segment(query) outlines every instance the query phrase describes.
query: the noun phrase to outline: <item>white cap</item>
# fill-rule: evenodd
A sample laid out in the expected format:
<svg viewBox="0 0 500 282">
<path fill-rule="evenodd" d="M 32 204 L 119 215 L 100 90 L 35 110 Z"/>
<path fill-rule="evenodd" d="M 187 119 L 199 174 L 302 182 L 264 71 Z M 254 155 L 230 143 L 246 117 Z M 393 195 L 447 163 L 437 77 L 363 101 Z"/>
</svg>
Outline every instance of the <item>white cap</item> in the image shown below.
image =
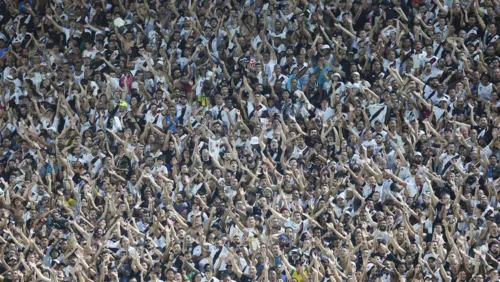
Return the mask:
<svg viewBox="0 0 500 282">
<path fill-rule="evenodd" d="M 448 104 L 448 99 L 444 97 L 443 97 L 439 99 L 439 102 L 447 102 Z"/>
<path fill-rule="evenodd" d="M 330 49 L 330 46 L 326 44 L 322 45 L 321 49 Z"/>
<path fill-rule="evenodd" d="M 424 260 L 426 261 L 430 258 L 436 259 L 436 256 L 434 254 L 430 253 L 429 253 L 424 256 Z"/>
</svg>

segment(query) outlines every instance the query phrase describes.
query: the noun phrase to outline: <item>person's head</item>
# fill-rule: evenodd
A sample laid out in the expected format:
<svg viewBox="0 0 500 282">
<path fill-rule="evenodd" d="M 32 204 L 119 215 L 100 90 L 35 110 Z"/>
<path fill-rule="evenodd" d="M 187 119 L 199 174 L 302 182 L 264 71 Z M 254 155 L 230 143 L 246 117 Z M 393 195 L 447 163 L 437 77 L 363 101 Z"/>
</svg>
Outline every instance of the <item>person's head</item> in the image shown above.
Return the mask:
<svg viewBox="0 0 500 282">
<path fill-rule="evenodd" d="M 298 224 L 299 223 L 303 222 L 302 221 L 302 216 L 301 212 L 297 211 L 296 210 L 293 214 L 293 221 Z"/>
<path fill-rule="evenodd" d="M 379 221 L 378 225 L 380 230 L 382 231 L 386 231 L 388 226 L 387 218 L 383 218 Z"/>
<path fill-rule="evenodd" d="M 250 277 L 252 278 L 256 276 L 257 275 L 257 271 L 256 267 L 252 265 L 253 266 L 249 266 L 248 272 Z"/>
<path fill-rule="evenodd" d="M 206 281 L 210 281 L 212 279 L 213 275 L 213 269 L 209 266 L 207 267 L 205 267 L 205 278 L 208 280 Z"/>
</svg>

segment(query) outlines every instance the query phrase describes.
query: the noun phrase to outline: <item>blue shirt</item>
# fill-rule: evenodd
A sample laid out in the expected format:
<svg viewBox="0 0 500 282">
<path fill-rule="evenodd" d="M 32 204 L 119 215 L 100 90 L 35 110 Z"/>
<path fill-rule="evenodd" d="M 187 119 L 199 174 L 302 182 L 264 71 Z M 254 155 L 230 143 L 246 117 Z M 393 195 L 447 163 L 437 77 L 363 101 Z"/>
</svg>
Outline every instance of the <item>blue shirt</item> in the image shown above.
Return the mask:
<svg viewBox="0 0 500 282">
<path fill-rule="evenodd" d="M 315 67 L 314 70 L 315 73 L 319 72 L 317 79 L 317 83 L 318 83 L 321 88 L 326 81 L 326 78 L 323 73 L 323 71 L 321 71 L 319 67 Z M 329 71 L 334 70 L 329 66 L 325 66 L 324 69 L 324 73 L 328 74 Z"/>
<path fill-rule="evenodd" d="M 174 133 L 176 133 L 176 125 L 178 122 L 179 118 L 177 117 L 174 118 L 175 125 L 173 122 L 172 124 L 171 122 L 171 119 L 169 114 L 167 117 L 166 115 L 166 123 L 168 124 L 171 123 L 171 124 L 170 124 L 166 130 L 166 131 L 170 130 Z"/>
<path fill-rule="evenodd" d="M 291 74 L 288 79 L 286 86 L 286 89 L 289 91 L 291 91 L 291 83 L 292 79 L 296 79 L 297 83 L 297 89 L 302 90 L 302 86 L 301 82 L 297 79 L 296 78 L 296 74 Z"/>
<path fill-rule="evenodd" d="M 274 257 L 275 266 L 276 265 L 281 265 L 281 257 L 277 256 L 279 257 Z"/>
<path fill-rule="evenodd" d="M 0 56 L 1 56 L 6 52 L 8 51 L 8 48 L 3 48 L 5 49 L 0 49 Z"/>
</svg>

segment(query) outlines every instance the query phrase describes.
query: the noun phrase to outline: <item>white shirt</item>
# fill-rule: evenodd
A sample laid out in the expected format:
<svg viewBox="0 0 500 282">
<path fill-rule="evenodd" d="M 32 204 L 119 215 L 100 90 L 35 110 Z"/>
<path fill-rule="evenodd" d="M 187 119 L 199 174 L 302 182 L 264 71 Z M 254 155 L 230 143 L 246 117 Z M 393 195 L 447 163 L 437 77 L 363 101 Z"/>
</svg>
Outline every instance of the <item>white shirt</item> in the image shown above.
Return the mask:
<svg viewBox="0 0 500 282">
<path fill-rule="evenodd" d="M 211 276 L 213 277 L 209 280 L 208 281 L 206 277 L 203 277 L 201 281 L 199 282 L 219 282 L 220 280 L 215 277 Z"/>
<path fill-rule="evenodd" d="M 195 215 L 194 211 L 192 211 L 188 214 L 187 218 L 187 222 L 192 222 L 192 217 L 194 216 L 198 216 L 199 214 L 202 218 L 202 220 L 203 222 L 208 219 L 207 215 L 204 213 L 200 211 L 198 211 Z"/>
<path fill-rule="evenodd" d="M 305 158 L 309 155 L 310 151 L 309 149 L 311 149 L 306 145 L 304 148 L 300 149 L 296 144 L 293 149 L 292 156 L 292 157 L 297 158 L 301 158 L 299 159 Z"/>
<path fill-rule="evenodd" d="M 162 122 L 164 118 L 162 114 L 160 113 L 152 113 L 152 112 L 150 109 L 146 114 L 144 118 L 147 123 L 152 123 L 157 125 L 161 127 L 163 127 Z"/>
<path fill-rule="evenodd" d="M 220 251 L 220 253 L 216 260 L 214 262 L 213 260 L 213 265 L 218 265 L 218 263 L 221 258 L 221 256 L 225 256 L 226 257 L 229 252 L 229 251 L 225 246 L 219 247 L 222 248 L 221 250 L 215 245 L 211 245 L 213 244 L 209 245 L 210 258 L 208 259 L 213 259 L 214 256 Z M 218 270 L 222 271 L 226 270 L 226 264 L 224 260 L 221 263 L 220 269 Z"/>
<path fill-rule="evenodd" d="M 299 232 L 301 225 L 302 227 L 302 232 L 306 231 L 308 229 L 309 221 L 308 219 L 305 220 L 299 223 L 297 223 L 290 218 L 289 218 L 285 221 L 284 226 L 287 227 L 293 228 L 292 229 L 294 233 L 295 233 Z"/>
<path fill-rule="evenodd" d="M 486 100 L 490 100 L 492 91 L 493 91 L 493 84 L 491 83 L 487 83 L 489 84 L 485 86 L 481 83 L 479 83 L 478 88 L 478 95 L 482 98 Z"/>
<path fill-rule="evenodd" d="M 370 139 L 372 140 L 366 140 L 362 142 L 362 146 L 366 148 L 370 146 L 373 146 L 375 149 L 376 143 L 374 139 Z"/>
<path fill-rule="evenodd" d="M 253 113 L 253 115 L 258 115 L 259 118 L 267 109 L 267 107 L 262 104 L 260 104 L 257 106 L 261 108 L 257 110 L 255 107 L 254 103 L 248 101 L 246 104 L 247 108 L 247 112 L 249 116 Z"/>
<path fill-rule="evenodd" d="M 122 253 L 122 252 L 126 252 L 128 251 L 130 253 L 137 253 L 135 249 L 136 248 L 134 248 L 130 246 L 129 246 L 127 250 L 126 250 L 123 248 L 121 248 L 116 252 L 118 255 Z"/>
<path fill-rule="evenodd" d="M 212 115 L 215 119 L 219 119 L 217 118 L 220 113 L 222 116 L 223 106 L 224 108 L 224 103 L 220 104 L 222 105 L 216 105 L 213 107 L 209 109 L 212 114 Z"/>
<path fill-rule="evenodd" d="M 222 121 L 224 124 L 225 125 L 229 127 L 231 123 L 234 124 L 236 124 L 237 119 L 237 115 L 236 114 L 238 110 L 235 108 L 234 108 L 228 112 L 224 111 L 221 114 Z"/>
<path fill-rule="evenodd" d="M 67 42 L 71 39 L 71 36 L 77 35 L 81 35 L 81 32 L 76 29 L 72 29 L 64 28 L 63 26 L 63 31 L 65 34 Z"/>
<path fill-rule="evenodd" d="M 277 60 L 268 60 L 270 61 L 266 64 L 264 64 L 264 71 L 269 81 L 270 80 L 271 80 L 272 75 L 274 70 L 274 66 L 277 64 Z"/>
<path fill-rule="evenodd" d="M 444 72 L 436 68 L 432 68 L 430 73 L 423 73 L 423 82 L 427 82 L 429 79 L 438 77 L 440 75 Z"/>
<path fill-rule="evenodd" d="M 371 186 L 370 186 L 367 182 L 363 188 L 363 196 L 364 198 L 368 198 L 373 192 L 379 192 L 380 194 L 380 198 L 383 198 L 384 194 L 383 193 L 383 185 L 375 184 L 375 189 L 373 190 Z"/>
<path fill-rule="evenodd" d="M 383 60 L 383 66 L 385 71 L 389 71 L 387 70 L 392 66 L 396 68 L 398 71 L 400 68 L 401 62 L 402 61 L 398 58 L 393 61 L 390 61 L 386 59 Z"/>
<path fill-rule="evenodd" d="M 451 165 L 448 166 L 448 162 L 450 162 L 452 158 L 453 158 L 457 155 L 455 154 L 452 155 L 447 153 L 444 153 L 439 157 L 441 169 L 441 173 L 443 172 L 442 170 L 446 167 L 448 167 L 448 169 Z"/>
<path fill-rule="evenodd" d="M 89 51 L 90 50 L 84 50 L 83 55 L 84 59 L 86 57 L 89 57 L 93 59 L 95 58 L 97 52 L 94 47 L 93 49 Z"/>
</svg>

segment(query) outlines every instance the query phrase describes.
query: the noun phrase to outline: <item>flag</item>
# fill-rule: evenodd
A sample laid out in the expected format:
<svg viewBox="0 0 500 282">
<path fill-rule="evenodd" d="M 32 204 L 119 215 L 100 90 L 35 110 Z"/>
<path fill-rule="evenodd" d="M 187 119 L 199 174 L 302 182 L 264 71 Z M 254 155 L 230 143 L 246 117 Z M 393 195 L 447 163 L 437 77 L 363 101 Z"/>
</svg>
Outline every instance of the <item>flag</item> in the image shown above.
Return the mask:
<svg viewBox="0 0 500 282">
<path fill-rule="evenodd" d="M 443 175 L 447 172 L 446 171 L 452 166 L 451 158 L 452 159 L 456 160 L 460 158 L 460 155 L 457 154 L 453 155 L 449 155 L 447 154 L 442 160 L 442 169 L 440 174 Z"/>
<path fill-rule="evenodd" d="M 190 118 L 190 120 L 192 128 L 195 128 L 201 125 L 192 115 Z"/>
<path fill-rule="evenodd" d="M 209 138 L 209 142 L 208 147 L 209 147 L 209 151 L 214 158 L 218 160 L 219 158 L 220 147 L 221 143 L 221 139 L 215 140 L 211 138 Z"/>
<path fill-rule="evenodd" d="M 120 117 L 115 116 L 113 119 L 112 124 L 112 129 L 110 129 L 114 132 L 118 132 L 122 130 L 123 128 L 123 126 L 119 118 Z"/>
<path fill-rule="evenodd" d="M 385 119 L 387 112 L 387 106 L 382 104 L 374 104 L 367 107 L 370 123 L 373 128 L 375 126 L 375 122 L 378 121 L 382 123 L 383 124 L 385 123 Z"/>
<path fill-rule="evenodd" d="M 434 107 L 434 114 L 437 122 L 445 113 L 445 110 L 438 107 Z"/>
<path fill-rule="evenodd" d="M 81 212 L 81 194 L 79 193 L 77 194 L 76 203 L 75 214 L 75 218 L 79 216 Z"/>
</svg>

